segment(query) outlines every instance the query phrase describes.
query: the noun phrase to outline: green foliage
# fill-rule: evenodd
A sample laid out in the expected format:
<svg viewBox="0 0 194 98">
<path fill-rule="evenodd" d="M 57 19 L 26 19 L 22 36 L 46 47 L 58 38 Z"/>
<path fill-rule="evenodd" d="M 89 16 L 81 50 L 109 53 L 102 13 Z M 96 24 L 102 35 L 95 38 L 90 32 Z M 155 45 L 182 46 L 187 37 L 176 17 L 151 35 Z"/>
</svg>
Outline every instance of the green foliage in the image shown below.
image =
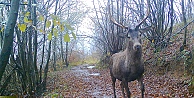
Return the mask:
<svg viewBox="0 0 194 98">
<path fill-rule="evenodd" d="M 74 32 L 73 34 L 73 32 L 74 28 L 68 23 L 66 22 L 62 22 L 65 20 L 60 19 L 58 15 L 55 15 L 51 14 L 50 16 L 51 20 L 47 20 L 45 26 L 46 24 L 46 29 L 48 33 L 48 40 L 52 40 L 52 36 L 57 37 L 58 37 L 59 34 L 57 33 L 67 32 L 71 31 L 72 33 L 71 33 L 74 39 L 76 39 L 76 36 Z M 70 42 L 70 37 L 69 33 L 66 33 L 64 36 L 64 42 Z M 39 15 L 38 19 L 40 22 L 44 22 L 44 17 L 43 15 Z M 38 28 L 39 32 L 41 32 L 45 34 L 45 30 L 44 32 L 43 29 L 40 28 L 39 30 Z M 53 25 L 52 32 L 49 32 L 49 30 L 52 25 Z M 24 21 L 29 22 L 26 16 L 24 19 Z M 22 31 L 25 31 L 24 28 L 21 28 Z"/>
<path fill-rule="evenodd" d="M 24 16 L 27 16 L 25 17 L 30 16 L 30 12 L 26 12 Z"/>
<path fill-rule="evenodd" d="M 53 28 L 53 33 L 55 37 L 58 37 L 58 32 L 57 34 L 58 30 L 55 28 Z"/>
<path fill-rule="evenodd" d="M 81 59 L 77 61 L 70 62 L 71 67 L 72 66 L 75 66 L 85 64 L 93 65 L 94 64 L 98 64 L 99 63 L 99 59 L 89 56 L 84 59 L 83 60 Z"/>
<path fill-rule="evenodd" d="M 72 32 L 72 35 L 75 40 L 76 40 L 76 37 L 75 33 Z"/>
<path fill-rule="evenodd" d="M 68 33 L 67 32 L 64 36 L 64 41 L 66 42 L 70 42 L 70 38 Z"/>
<path fill-rule="evenodd" d="M 51 31 L 48 35 L 48 40 L 51 40 L 52 39 L 52 35 Z"/>
<path fill-rule="evenodd" d="M 69 66 L 76 66 L 81 65 L 85 62 L 81 60 L 79 61 L 73 62 L 69 62 Z"/>
<path fill-rule="evenodd" d="M 51 21 L 47 20 L 46 24 L 46 28 L 49 28 L 51 25 Z"/>
<path fill-rule="evenodd" d="M 100 60 L 91 56 L 87 57 L 84 61 L 84 63 L 91 65 L 89 64 L 93 65 L 91 64 L 97 64 L 99 61 Z"/>
<path fill-rule="evenodd" d="M 1 31 L 2 33 L 4 30 L 4 26 L 2 26 Z"/>
<path fill-rule="evenodd" d="M 187 71 L 189 69 L 189 65 L 190 67 L 192 63 L 192 60 L 190 56 L 191 55 L 191 51 L 185 49 L 181 52 L 182 56 L 181 57 L 183 60 L 185 68 Z"/>
<path fill-rule="evenodd" d="M 43 22 L 44 20 L 44 16 L 42 15 L 41 14 L 38 18 L 39 21 Z"/>
<path fill-rule="evenodd" d="M 26 26 L 27 28 L 26 24 L 18 24 L 18 29 L 19 27 L 20 31 L 25 32 L 26 30 Z"/>
<path fill-rule="evenodd" d="M 185 73 L 185 74 L 190 75 L 191 75 L 191 77 L 189 81 L 189 86 L 188 84 L 189 87 L 188 88 L 190 93 L 194 93 L 194 59 L 191 55 L 193 55 L 193 53 L 191 54 L 191 51 L 185 49 L 181 52 L 182 54 L 181 58 L 183 59 L 185 70 L 184 69 Z M 194 52 L 194 50 L 192 51 L 193 52 Z"/>
<path fill-rule="evenodd" d="M 60 26 L 60 32 L 63 32 L 65 29 L 62 23 Z"/>
</svg>

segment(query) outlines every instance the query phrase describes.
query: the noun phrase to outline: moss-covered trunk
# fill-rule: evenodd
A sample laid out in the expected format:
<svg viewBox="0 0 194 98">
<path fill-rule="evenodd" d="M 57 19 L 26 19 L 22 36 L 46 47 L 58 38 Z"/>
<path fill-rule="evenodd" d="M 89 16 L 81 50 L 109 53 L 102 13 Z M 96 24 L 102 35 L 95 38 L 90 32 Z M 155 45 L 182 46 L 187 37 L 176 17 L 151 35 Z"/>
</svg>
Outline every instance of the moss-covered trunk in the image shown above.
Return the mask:
<svg viewBox="0 0 194 98">
<path fill-rule="evenodd" d="M 5 70 L 5 68 L 9 60 L 9 58 L 13 44 L 13 39 L 14 29 L 18 15 L 19 4 L 20 0 L 11 0 L 11 8 L 9 14 L 9 16 L 6 26 L 4 33 L 5 33 L 4 38 L 4 40 L 2 50 L 0 54 L 0 82 L 1 80 L 1 79 Z"/>
</svg>

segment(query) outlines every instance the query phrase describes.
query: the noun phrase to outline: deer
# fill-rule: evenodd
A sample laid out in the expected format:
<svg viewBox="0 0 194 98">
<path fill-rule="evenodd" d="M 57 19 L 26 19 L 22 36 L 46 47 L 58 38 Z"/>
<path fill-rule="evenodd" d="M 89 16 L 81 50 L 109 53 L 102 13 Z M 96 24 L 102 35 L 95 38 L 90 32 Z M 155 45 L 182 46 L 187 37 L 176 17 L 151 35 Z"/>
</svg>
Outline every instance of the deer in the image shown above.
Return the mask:
<svg viewBox="0 0 194 98">
<path fill-rule="evenodd" d="M 126 92 L 128 98 L 130 98 L 131 94 L 127 83 L 136 80 L 137 80 L 139 85 L 140 85 L 141 95 L 142 98 L 144 98 L 144 93 L 145 89 L 144 88 L 143 77 L 144 69 L 144 65 L 142 57 L 142 46 L 140 34 L 141 34 L 149 30 L 151 26 L 140 28 L 140 27 L 144 21 L 145 22 L 148 17 L 150 12 L 148 11 L 146 17 L 142 19 L 143 20 L 134 27 L 136 28 L 130 28 L 129 26 L 125 26 L 117 22 L 111 17 L 110 17 L 112 22 L 116 25 L 126 30 L 126 32 L 124 33 L 120 33 L 119 36 L 126 38 L 127 38 L 127 42 L 126 49 L 123 51 L 113 54 L 110 58 L 110 75 L 112 80 L 112 84 L 113 88 L 114 98 L 116 98 L 115 85 L 115 83 L 117 79 L 121 81 L 120 85 L 122 92 L 123 98 L 125 98 L 125 93 Z M 125 92 L 123 91 L 125 90 Z"/>
</svg>

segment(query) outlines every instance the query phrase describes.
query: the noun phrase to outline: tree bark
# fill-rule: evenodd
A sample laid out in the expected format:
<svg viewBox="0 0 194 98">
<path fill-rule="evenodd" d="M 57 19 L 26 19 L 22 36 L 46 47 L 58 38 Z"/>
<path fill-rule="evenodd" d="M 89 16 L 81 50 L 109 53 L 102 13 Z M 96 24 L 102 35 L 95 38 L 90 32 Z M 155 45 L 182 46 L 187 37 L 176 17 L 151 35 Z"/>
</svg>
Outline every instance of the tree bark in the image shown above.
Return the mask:
<svg viewBox="0 0 194 98">
<path fill-rule="evenodd" d="M 34 67 L 36 76 L 36 80 L 34 81 L 36 81 L 36 85 L 38 85 L 38 80 L 39 82 L 38 78 L 39 80 L 39 75 L 37 65 L 37 47 L 38 49 L 37 44 L 38 46 L 37 37 L 37 30 L 34 30 L 34 44 L 33 42 L 34 46 Z M 32 15 L 33 22 L 33 26 L 37 27 L 36 26 L 37 24 L 37 20 L 36 17 L 37 19 L 36 10 L 36 6 L 34 6 L 33 9 L 33 17 Z M 36 0 L 33 0 L 33 4 L 36 4 Z"/>
<path fill-rule="evenodd" d="M 27 58 L 27 69 L 28 77 L 27 76 L 28 80 L 29 87 L 28 91 L 31 95 L 31 90 L 32 92 L 34 87 L 33 84 L 33 79 L 35 78 L 34 75 L 35 74 L 32 74 L 34 70 L 33 66 L 32 68 L 33 62 L 32 47 L 32 34 L 33 36 L 32 32 L 33 33 L 32 29 L 33 29 L 31 25 L 28 29 L 28 31 L 26 32 L 28 36 L 27 37 L 28 41 L 27 42 L 28 45 L 25 45 L 28 47 Z M 32 1 L 30 0 L 28 0 L 28 11 L 31 12 L 33 11 L 31 11 L 31 7 Z M 31 19 L 32 19 L 31 15 L 29 15 L 28 18 Z"/>
<path fill-rule="evenodd" d="M 65 55 L 65 62 L 67 68 L 69 64 L 68 61 L 68 42 L 66 42 L 66 55 L 65 53 L 66 57 Z"/>
<path fill-rule="evenodd" d="M 56 50 L 57 52 L 56 48 L 57 44 L 56 46 L 56 40 L 57 40 L 55 35 L 53 42 L 54 51 L 53 52 L 53 58 L 54 62 L 53 63 L 53 68 L 55 72 L 56 70 Z M 58 2 L 60 0 L 56 0 L 55 10 L 54 14 L 55 16 L 57 12 L 57 8 Z M 54 23 L 52 26 L 52 31 L 54 27 Z M 53 33 L 52 32 L 52 34 L 53 34 Z"/>
<path fill-rule="evenodd" d="M 11 9 L 9 15 L 9 16 L 5 30 L 4 41 L 4 42 L 1 53 L 0 54 L 0 81 L 1 81 L 3 74 L 5 70 L 5 68 L 9 60 L 9 58 L 13 44 L 13 41 L 14 29 L 18 15 L 19 4 L 20 0 L 12 0 L 11 3 Z"/>
<path fill-rule="evenodd" d="M 43 85 L 43 90 L 46 90 L 46 86 L 47 80 L 46 82 L 47 78 L 48 68 L 50 59 L 51 49 L 51 42 L 53 41 L 49 41 L 48 52 L 48 54 L 46 64 L 44 71 L 44 76 L 43 80 L 44 78 L 43 82 L 42 87 Z"/>
<path fill-rule="evenodd" d="M 182 14 L 184 25 L 188 24 L 187 23 L 185 13 L 186 15 L 185 10 L 184 3 L 185 5 L 184 0 L 182 0 L 181 4 L 182 2 Z M 184 37 L 183 46 L 186 47 L 186 40 L 187 32 L 187 28 L 185 28 L 184 35 Z"/>
</svg>

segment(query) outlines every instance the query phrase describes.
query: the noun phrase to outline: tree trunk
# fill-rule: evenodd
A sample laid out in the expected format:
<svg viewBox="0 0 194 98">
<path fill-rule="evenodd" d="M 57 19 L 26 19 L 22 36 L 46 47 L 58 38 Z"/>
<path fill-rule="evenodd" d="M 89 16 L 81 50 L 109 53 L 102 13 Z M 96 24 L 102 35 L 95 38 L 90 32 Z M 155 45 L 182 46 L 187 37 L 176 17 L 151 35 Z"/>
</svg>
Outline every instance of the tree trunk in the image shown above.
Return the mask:
<svg viewBox="0 0 194 98">
<path fill-rule="evenodd" d="M 172 33 L 173 29 L 174 20 L 173 15 L 174 11 L 173 6 L 173 0 L 171 0 L 169 1 L 171 5 L 170 8 L 171 12 L 170 10 L 170 20 L 171 22 L 169 30 L 169 35 L 170 35 L 167 40 L 167 43 L 169 43 Z"/>
<path fill-rule="evenodd" d="M 55 35 L 53 42 L 53 48 L 54 46 L 53 54 L 53 58 L 54 62 L 53 63 L 53 68 L 55 72 L 56 70 L 56 45 L 57 47 L 56 43 L 56 39 L 57 40 Z M 56 0 L 55 10 L 54 15 L 56 15 L 57 10 L 58 0 Z M 52 32 L 53 32 L 54 24 L 52 26 Z M 52 33 L 52 34 L 53 34 L 54 33 Z"/>
<path fill-rule="evenodd" d="M 39 70 L 40 75 L 40 79 L 39 83 L 43 82 L 42 81 L 42 69 L 44 61 L 45 51 L 45 45 L 46 39 L 46 35 L 44 33 L 43 41 L 44 43 L 42 48 L 43 50 L 42 51 L 42 55 L 40 67 L 40 72 Z M 46 24 L 47 19 L 47 15 L 44 21 L 44 24 Z M 43 29 L 45 32 L 46 26 L 46 25 L 44 25 Z M 47 14 L 47 13 L 46 12 L 46 14 Z"/>
<path fill-rule="evenodd" d="M 4 41 L 4 42 L 1 53 L 0 54 L 0 81 L 1 81 L 3 74 L 5 70 L 5 68 L 9 60 L 9 58 L 13 44 L 13 41 L 14 29 L 18 15 L 19 4 L 20 0 L 12 0 L 11 3 L 11 7 L 10 11 L 9 16 L 5 30 Z"/>
<path fill-rule="evenodd" d="M 68 63 L 68 42 L 66 42 L 66 55 L 65 60 L 66 66 L 67 68 L 69 64 Z"/>
<path fill-rule="evenodd" d="M 28 32 L 26 32 L 28 36 L 27 35 L 28 41 L 28 42 L 26 46 L 28 46 L 27 59 L 27 67 L 28 77 L 28 81 L 29 87 L 28 91 L 31 95 L 31 91 L 33 91 L 33 86 L 34 88 L 33 83 L 34 76 L 33 72 L 34 68 L 32 67 L 33 63 L 32 47 L 32 34 L 33 36 L 32 32 L 33 33 L 32 29 L 33 29 L 31 25 L 28 29 Z M 28 0 L 28 11 L 31 12 L 33 11 L 31 11 L 31 7 L 32 1 L 30 0 Z M 32 19 L 30 14 L 29 19 Z"/>
<path fill-rule="evenodd" d="M 188 17 L 190 20 L 193 16 L 191 15 L 193 14 L 192 11 L 192 0 L 188 0 Z"/>
<path fill-rule="evenodd" d="M 48 68 L 50 60 L 51 49 L 51 45 L 52 41 L 49 41 L 49 45 L 48 48 L 49 46 L 48 53 L 46 64 L 44 71 L 43 85 L 43 90 L 47 89 L 46 88 L 46 86 L 47 80 L 46 82 L 47 78 Z M 56 15 L 57 8 L 58 2 L 58 0 L 56 0 L 55 12 L 53 13 Z M 53 34 L 54 23 L 53 25 L 52 23 L 52 27 L 51 30 L 52 28 L 51 33 Z"/>
<path fill-rule="evenodd" d="M 64 56 L 63 43 L 63 35 L 61 31 L 60 36 L 60 44 L 61 48 L 61 52 L 60 56 L 61 54 L 61 60 L 63 66 L 64 63 Z"/>
<path fill-rule="evenodd" d="M 44 78 L 43 82 L 42 87 L 43 85 L 43 90 L 46 90 L 46 86 L 47 80 L 46 82 L 47 79 L 48 67 L 50 59 L 51 49 L 51 41 L 49 41 L 49 44 L 48 48 L 49 46 L 47 59 L 44 71 L 44 76 L 43 80 Z"/>
<path fill-rule="evenodd" d="M 34 30 L 34 66 L 36 78 L 35 83 L 36 81 L 36 85 L 38 85 L 38 83 L 39 79 L 38 81 L 39 77 L 37 65 L 37 44 L 38 46 L 37 39 L 37 30 Z M 36 6 L 34 6 L 33 9 L 33 14 L 32 19 L 33 17 L 32 21 L 33 19 L 33 26 L 37 27 L 36 26 L 37 22 L 36 17 L 37 19 L 36 10 Z M 33 0 L 33 4 L 36 4 L 36 0 Z"/>
<path fill-rule="evenodd" d="M 184 25 L 187 25 L 186 17 L 185 14 L 186 16 L 185 9 L 184 3 L 185 5 L 184 0 L 182 0 L 181 4 L 182 2 L 182 14 Z M 183 47 L 186 47 L 186 42 L 187 32 L 187 28 L 185 28 L 184 35 Z"/>
</svg>

